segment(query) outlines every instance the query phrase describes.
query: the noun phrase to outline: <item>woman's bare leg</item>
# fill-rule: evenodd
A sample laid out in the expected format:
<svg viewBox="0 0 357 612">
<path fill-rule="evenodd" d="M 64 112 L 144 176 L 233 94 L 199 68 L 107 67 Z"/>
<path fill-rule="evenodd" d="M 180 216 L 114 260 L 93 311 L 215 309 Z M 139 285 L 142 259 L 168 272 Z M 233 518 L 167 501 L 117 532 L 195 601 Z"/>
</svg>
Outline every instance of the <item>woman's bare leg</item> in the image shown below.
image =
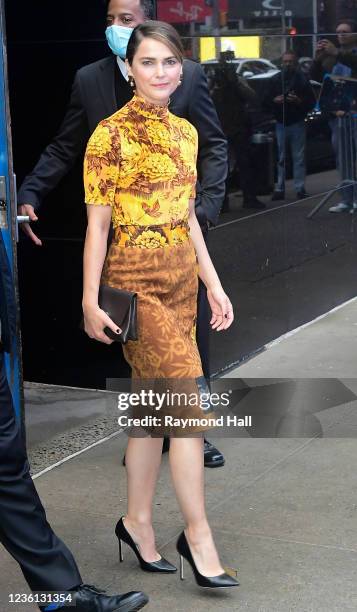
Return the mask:
<svg viewBox="0 0 357 612">
<path fill-rule="evenodd" d="M 134 438 L 129 438 L 125 458 L 127 477 L 128 512 L 124 520 L 125 526 L 136 543 L 144 560 L 150 562 L 160 560 L 160 555 L 156 550 L 154 533 L 152 525 L 152 504 L 161 461 L 163 438 Z"/>
<path fill-rule="evenodd" d="M 176 494 L 186 525 L 185 533 L 195 562 L 199 572 L 207 576 L 215 576 L 224 572 L 218 556 L 206 515 L 204 493 L 204 460 L 203 437 L 197 438 L 171 438 L 169 455 L 171 472 Z"/>
</svg>

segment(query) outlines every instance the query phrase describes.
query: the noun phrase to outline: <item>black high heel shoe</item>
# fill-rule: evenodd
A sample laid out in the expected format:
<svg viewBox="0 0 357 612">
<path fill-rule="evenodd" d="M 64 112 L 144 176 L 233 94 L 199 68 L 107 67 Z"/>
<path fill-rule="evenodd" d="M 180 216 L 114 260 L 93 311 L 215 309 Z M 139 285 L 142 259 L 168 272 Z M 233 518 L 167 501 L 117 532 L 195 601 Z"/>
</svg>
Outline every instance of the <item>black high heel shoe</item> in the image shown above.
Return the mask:
<svg viewBox="0 0 357 612">
<path fill-rule="evenodd" d="M 225 572 L 216 576 L 210 577 L 205 576 L 200 573 L 197 568 L 193 558 L 184 532 L 182 532 L 177 540 L 176 547 L 180 557 L 180 579 L 184 580 L 183 571 L 183 559 L 185 558 L 190 564 L 194 574 L 197 584 L 202 587 L 209 588 L 225 588 L 239 586 L 237 579 Z"/>
<path fill-rule="evenodd" d="M 157 561 L 149 562 L 144 560 L 141 555 L 136 544 L 128 532 L 124 525 L 123 518 L 122 516 L 116 525 L 115 532 L 119 542 L 119 558 L 121 563 L 123 561 L 122 542 L 125 542 L 133 551 L 136 555 L 140 565 L 141 569 L 148 572 L 173 573 L 177 571 L 176 567 L 168 561 L 162 557 Z"/>
</svg>

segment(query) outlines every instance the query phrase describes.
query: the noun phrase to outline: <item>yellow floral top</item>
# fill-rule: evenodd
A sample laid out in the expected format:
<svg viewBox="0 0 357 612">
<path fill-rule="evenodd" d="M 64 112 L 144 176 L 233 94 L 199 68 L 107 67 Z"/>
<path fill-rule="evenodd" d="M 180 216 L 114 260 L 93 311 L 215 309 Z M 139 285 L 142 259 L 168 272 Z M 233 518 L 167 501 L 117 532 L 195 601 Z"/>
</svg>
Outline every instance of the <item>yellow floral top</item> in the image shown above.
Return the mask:
<svg viewBox="0 0 357 612">
<path fill-rule="evenodd" d="M 135 242 L 140 246 L 150 246 L 151 240 L 145 240 L 144 228 L 169 224 L 173 227 L 183 225 L 188 220 L 188 200 L 195 197 L 196 174 L 196 164 L 198 140 L 197 130 L 186 120 L 178 117 L 169 112 L 168 108 L 150 103 L 135 95 L 126 105 L 110 117 L 100 122 L 88 142 L 84 164 L 85 200 L 87 204 L 98 205 L 110 205 L 112 209 L 112 219 L 114 228 L 125 226 L 140 228 Z M 158 231 L 157 246 L 162 246 L 165 241 L 165 237 Z"/>
</svg>

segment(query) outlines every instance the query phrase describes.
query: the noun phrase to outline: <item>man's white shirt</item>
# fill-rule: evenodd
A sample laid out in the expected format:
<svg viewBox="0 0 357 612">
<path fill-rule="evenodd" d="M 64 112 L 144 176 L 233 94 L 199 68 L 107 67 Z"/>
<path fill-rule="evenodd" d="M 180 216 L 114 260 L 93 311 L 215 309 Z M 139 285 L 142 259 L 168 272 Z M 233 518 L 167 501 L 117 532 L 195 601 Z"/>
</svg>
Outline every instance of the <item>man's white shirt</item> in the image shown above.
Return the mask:
<svg viewBox="0 0 357 612">
<path fill-rule="evenodd" d="M 128 76 L 125 61 L 121 58 L 119 56 L 115 56 L 117 57 L 117 63 L 122 75 L 125 79 L 127 82 L 128 80 Z"/>
</svg>

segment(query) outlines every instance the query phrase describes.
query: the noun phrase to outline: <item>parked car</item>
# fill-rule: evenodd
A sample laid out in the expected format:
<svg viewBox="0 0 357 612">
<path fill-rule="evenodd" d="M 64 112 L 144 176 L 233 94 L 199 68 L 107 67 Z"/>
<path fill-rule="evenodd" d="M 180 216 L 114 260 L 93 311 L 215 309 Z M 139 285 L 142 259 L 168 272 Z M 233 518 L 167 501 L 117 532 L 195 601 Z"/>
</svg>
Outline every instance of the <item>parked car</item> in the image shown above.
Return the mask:
<svg viewBox="0 0 357 612">
<path fill-rule="evenodd" d="M 248 79 L 270 78 L 274 74 L 280 71 L 271 61 L 263 58 L 236 58 L 228 61 L 236 66 L 236 71 L 238 75 Z M 208 77 L 210 72 L 214 72 L 220 63 L 217 59 L 202 61 L 202 65 Z"/>
</svg>

